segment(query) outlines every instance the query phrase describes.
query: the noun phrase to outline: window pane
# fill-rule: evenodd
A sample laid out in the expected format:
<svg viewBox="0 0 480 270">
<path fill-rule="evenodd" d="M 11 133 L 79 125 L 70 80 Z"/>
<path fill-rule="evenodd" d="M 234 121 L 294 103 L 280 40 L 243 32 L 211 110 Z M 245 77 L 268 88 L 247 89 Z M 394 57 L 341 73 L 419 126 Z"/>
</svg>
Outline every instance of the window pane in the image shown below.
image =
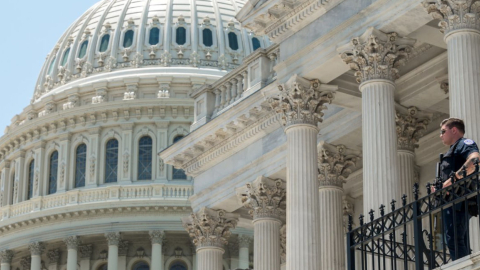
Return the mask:
<svg viewBox="0 0 480 270">
<path fill-rule="evenodd" d="M 185 264 L 180 262 L 177 262 L 175 263 L 171 266 L 169 270 L 187 270 L 187 268 Z"/>
<path fill-rule="evenodd" d="M 70 48 L 68 48 L 64 53 L 62 60 L 61 66 L 65 66 L 68 60 L 69 55 L 70 51 Z"/>
<path fill-rule="evenodd" d="M 204 29 L 203 32 L 203 44 L 208 47 L 212 46 L 213 44 L 213 40 L 212 31 L 209 29 Z"/>
<path fill-rule="evenodd" d="M 86 154 L 87 148 L 85 144 L 82 144 L 77 147 L 76 153 L 75 180 L 75 188 L 81 187 L 85 187 L 86 161 Z"/>
<path fill-rule="evenodd" d="M 133 270 L 150 270 L 150 268 L 148 264 L 144 262 L 140 262 L 138 263 L 137 263 L 133 266 Z"/>
<path fill-rule="evenodd" d="M 252 38 L 253 51 L 258 50 L 256 49 L 261 48 L 261 45 L 259 40 L 255 37 Z"/>
<path fill-rule="evenodd" d="M 114 139 L 112 139 L 107 142 L 106 147 L 105 173 L 105 183 L 117 182 L 118 160 L 118 140 Z"/>
<path fill-rule="evenodd" d="M 58 163 L 58 152 L 56 151 L 51 154 L 50 158 L 49 177 L 49 190 L 48 194 L 52 194 L 56 193 L 57 189 L 57 183 Z"/>
<path fill-rule="evenodd" d="M 107 34 L 103 36 L 101 40 L 101 43 L 99 51 L 102 52 L 103 52 L 107 51 L 109 44 L 110 35 L 108 34 Z"/>
<path fill-rule="evenodd" d="M 160 33 L 160 29 L 155 27 L 150 30 L 149 39 L 149 44 L 151 45 L 155 45 L 159 43 Z"/>
<path fill-rule="evenodd" d="M 80 49 L 79 53 L 78 58 L 83 58 L 86 54 L 88 46 L 88 40 L 85 40 L 82 44 L 80 48 Z"/>
<path fill-rule="evenodd" d="M 182 180 L 180 179 L 186 180 L 187 178 L 187 177 L 184 170 L 182 169 L 178 169 L 174 167 L 173 166 L 172 175 L 172 179 L 177 179 Z M 173 139 L 173 143 L 175 143 L 183 138 L 185 136 L 180 135 L 178 136 L 177 136 Z"/>
<path fill-rule="evenodd" d="M 133 42 L 134 32 L 133 30 L 128 30 L 127 32 L 126 30 L 124 37 L 123 46 L 124 48 L 128 48 L 128 47 L 132 46 Z"/>
<path fill-rule="evenodd" d="M 183 27 L 178 27 L 176 30 L 176 43 L 179 45 L 184 45 L 186 42 L 186 29 Z"/>
<path fill-rule="evenodd" d="M 48 71 L 48 74 L 51 74 L 52 73 L 56 58 L 54 57 L 50 64 Z"/>
<path fill-rule="evenodd" d="M 15 171 L 12 175 L 12 180 L 11 195 L 11 204 L 14 204 L 14 200 L 15 188 Z"/>
<path fill-rule="evenodd" d="M 33 195 L 34 177 L 34 172 L 35 162 L 33 159 L 30 163 L 29 167 L 28 186 L 28 199 L 31 199 Z"/>
<path fill-rule="evenodd" d="M 152 178 L 152 139 L 148 136 L 143 136 L 139 141 L 139 148 L 138 171 L 138 180 L 151 180 Z"/>
<path fill-rule="evenodd" d="M 228 35 L 229 43 L 229 47 L 233 50 L 238 50 L 238 42 L 237 35 L 235 33 L 231 32 Z"/>
</svg>

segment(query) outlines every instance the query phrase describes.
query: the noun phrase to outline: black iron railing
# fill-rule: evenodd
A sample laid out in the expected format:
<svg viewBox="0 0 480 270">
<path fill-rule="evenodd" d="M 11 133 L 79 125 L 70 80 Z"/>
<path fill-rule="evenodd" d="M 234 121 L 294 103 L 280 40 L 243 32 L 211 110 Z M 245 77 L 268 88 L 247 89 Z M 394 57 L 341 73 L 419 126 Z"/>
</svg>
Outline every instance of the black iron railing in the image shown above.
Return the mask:
<svg viewBox="0 0 480 270">
<path fill-rule="evenodd" d="M 466 176 L 466 169 L 462 171 L 463 177 L 452 185 L 442 189 L 441 181 L 437 179 L 433 185 L 429 183 L 426 186 L 427 196 L 419 198 L 419 187 L 416 183 L 413 190 L 414 201 L 407 204 L 407 196 L 403 194 L 401 207 L 396 210 L 396 201 L 391 201 L 391 212 L 386 214 L 384 204 L 379 209 L 380 217 L 375 219 L 373 209 L 369 213 L 369 222 L 365 224 L 363 215 L 359 216 L 360 227 L 352 229 L 353 220 L 351 216 L 349 218 L 347 238 L 347 258 L 348 270 L 362 269 L 363 270 L 400 269 L 404 270 L 413 269 L 417 270 L 434 269 L 451 261 L 450 252 L 445 241 L 445 229 L 441 221 L 445 219 L 445 209 L 460 209 L 464 211 L 453 211 L 453 220 L 456 220 L 455 213 L 463 213 L 468 225 L 469 207 L 472 214 L 476 210 L 480 213 L 480 199 L 479 162 L 475 160 L 475 171 L 470 175 Z M 454 228 L 455 237 L 457 237 L 456 224 Z M 432 185 L 437 190 L 431 193 Z M 457 242 L 454 250 L 458 250 Z"/>
</svg>

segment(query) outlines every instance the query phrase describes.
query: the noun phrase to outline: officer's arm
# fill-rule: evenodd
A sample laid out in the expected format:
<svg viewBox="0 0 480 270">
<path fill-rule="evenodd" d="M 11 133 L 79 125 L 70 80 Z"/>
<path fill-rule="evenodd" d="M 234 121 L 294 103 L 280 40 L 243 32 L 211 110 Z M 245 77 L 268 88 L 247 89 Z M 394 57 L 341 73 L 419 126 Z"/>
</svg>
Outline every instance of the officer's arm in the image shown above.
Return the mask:
<svg viewBox="0 0 480 270">
<path fill-rule="evenodd" d="M 463 166 L 461 167 L 465 166 L 467 169 L 467 175 L 468 175 L 472 174 L 475 170 L 475 161 L 476 159 L 480 159 L 480 155 L 479 152 L 473 152 L 468 156 L 467 160 Z M 462 169 L 458 170 L 456 173 L 457 180 L 462 178 Z"/>
</svg>

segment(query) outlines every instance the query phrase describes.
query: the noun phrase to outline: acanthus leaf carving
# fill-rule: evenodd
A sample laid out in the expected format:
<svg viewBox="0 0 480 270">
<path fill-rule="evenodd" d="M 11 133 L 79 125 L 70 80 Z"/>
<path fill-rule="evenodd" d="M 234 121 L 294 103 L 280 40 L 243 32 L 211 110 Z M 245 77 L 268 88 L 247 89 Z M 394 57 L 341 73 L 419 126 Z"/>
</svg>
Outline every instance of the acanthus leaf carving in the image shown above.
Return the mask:
<svg viewBox="0 0 480 270">
<path fill-rule="evenodd" d="M 349 149 L 348 149 L 343 145 L 333 145 L 323 142 L 322 146 L 318 155 L 318 167 L 319 172 L 318 179 L 320 182 L 320 187 L 325 186 L 335 186 L 341 188 L 351 173 L 353 168 L 355 168 L 358 160 L 359 156 L 355 154 Z"/>
<path fill-rule="evenodd" d="M 441 28 L 441 32 L 447 34 L 455 30 L 464 29 L 473 29 L 479 31 L 480 29 L 480 0 L 424 0 L 423 5 L 426 11 L 435 19 L 440 20 L 439 25 Z"/>
<path fill-rule="evenodd" d="M 408 108 L 398 107 L 395 117 L 396 123 L 397 141 L 397 145 L 399 150 L 407 150 L 413 152 L 415 148 L 418 148 L 418 143 L 419 139 L 423 136 L 429 123 L 430 123 L 431 115 L 420 112 L 416 107 L 412 107 Z"/>
</svg>

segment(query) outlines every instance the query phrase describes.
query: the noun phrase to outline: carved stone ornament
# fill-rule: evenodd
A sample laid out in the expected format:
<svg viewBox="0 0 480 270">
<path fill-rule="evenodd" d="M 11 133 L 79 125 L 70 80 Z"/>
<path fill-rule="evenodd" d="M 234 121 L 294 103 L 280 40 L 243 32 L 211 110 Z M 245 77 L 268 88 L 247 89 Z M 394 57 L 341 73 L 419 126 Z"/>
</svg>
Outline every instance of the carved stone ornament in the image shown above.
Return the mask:
<svg viewBox="0 0 480 270">
<path fill-rule="evenodd" d="M 338 49 L 344 62 L 349 65 L 352 70 L 356 71 L 355 75 L 359 84 L 371 80 L 376 80 L 380 79 L 385 80 L 394 81 L 399 78 L 399 72 L 397 67 L 404 64 L 409 58 L 411 54 L 415 40 L 408 38 L 400 38 L 397 33 L 384 33 L 374 28 L 370 27 L 362 36 L 353 38 L 350 43 L 346 44 Z"/>
<path fill-rule="evenodd" d="M 117 245 L 118 247 L 120 240 L 121 242 L 121 236 L 119 232 L 108 232 L 110 233 L 106 233 L 105 236 L 108 242 L 108 245 Z"/>
<path fill-rule="evenodd" d="M 165 239 L 165 235 L 164 231 L 158 230 L 154 230 L 149 232 L 151 242 L 153 243 L 151 244 L 163 244 L 163 242 Z"/>
<path fill-rule="evenodd" d="M 323 113 L 322 111 L 328 108 L 323 104 L 331 103 L 334 98 L 334 93 L 339 88 L 335 86 L 320 84 L 319 80 L 309 80 L 295 74 L 284 84 L 279 85 L 278 88 L 280 92 L 278 96 L 269 98 L 268 102 L 275 112 L 281 114 L 285 126 L 297 124 L 308 124 L 316 126 L 318 122 L 322 122 Z"/>
<path fill-rule="evenodd" d="M 47 256 L 49 260 L 49 264 L 57 264 L 59 263 L 60 255 L 60 251 L 59 249 L 55 249 L 47 252 Z"/>
<path fill-rule="evenodd" d="M 253 238 L 249 236 L 244 235 L 240 235 L 238 238 L 239 249 L 240 248 L 249 248 L 252 243 L 253 245 Z"/>
<path fill-rule="evenodd" d="M 67 249 L 72 249 L 77 250 L 78 246 L 81 242 L 79 238 L 76 236 L 70 236 L 66 238 L 65 237 L 64 241 L 67 247 Z"/>
<path fill-rule="evenodd" d="M 118 251 L 118 255 L 121 256 L 126 256 L 128 252 L 128 246 L 129 242 L 124 240 L 119 242 Z"/>
<path fill-rule="evenodd" d="M 342 187 L 345 180 L 349 177 L 359 158 L 348 149 L 343 145 L 336 146 L 323 142 L 322 146 L 318 154 L 318 171 L 319 169 L 318 179 L 320 183 L 320 187 L 329 186 L 333 186 Z"/>
<path fill-rule="evenodd" d="M 29 248 L 30 251 L 32 256 L 37 255 L 41 255 L 45 249 L 45 245 L 41 242 L 33 242 L 35 243 L 31 243 L 28 248 Z"/>
<path fill-rule="evenodd" d="M 280 239 L 281 257 L 281 262 L 282 264 L 286 263 L 286 253 L 287 249 L 286 242 L 286 236 L 287 234 L 286 225 L 283 225 L 281 229 L 280 230 Z"/>
<path fill-rule="evenodd" d="M 354 200 L 352 197 L 348 196 L 344 196 L 343 199 L 343 225 L 345 234 L 347 231 L 348 233 L 348 223 L 349 215 L 353 215 L 355 207 L 354 206 Z M 356 225 L 354 224 L 353 224 L 351 225 Z"/>
<path fill-rule="evenodd" d="M 401 110 L 397 109 L 395 120 L 396 120 L 397 141 L 398 149 L 401 150 L 407 150 L 413 152 L 415 148 L 418 148 L 418 143 L 419 139 L 423 136 L 430 121 L 430 117 L 426 114 L 422 114 L 418 109 L 414 107 L 409 107 L 411 108 Z"/>
<path fill-rule="evenodd" d="M 13 251 L 9 250 L 4 250 L 0 252 L 0 257 L 1 263 L 6 263 L 10 264 L 12 261 L 14 255 Z"/>
<path fill-rule="evenodd" d="M 286 193 L 285 182 L 280 179 L 274 180 L 260 175 L 253 183 L 247 183 L 245 187 L 236 188 L 237 197 L 244 206 L 250 209 L 249 213 L 252 215 L 254 220 L 260 218 L 272 218 L 279 219 L 285 215 L 286 203 Z"/>
<path fill-rule="evenodd" d="M 91 244 L 87 245 L 85 245 L 79 246 L 80 258 L 83 259 L 90 259 L 93 251 L 93 248 Z"/>
<path fill-rule="evenodd" d="M 31 268 L 31 257 L 29 256 L 25 257 L 23 257 L 20 262 L 21 267 L 22 265 L 23 270 L 30 270 Z"/>
<path fill-rule="evenodd" d="M 473 29 L 479 31 L 480 29 L 480 0 L 424 0 L 423 5 L 427 12 L 432 15 L 433 18 L 440 20 L 439 25 L 441 28 L 441 32 L 447 34 L 452 31 L 462 29 Z"/>
<path fill-rule="evenodd" d="M 218 247 L 222 248 L 229 242 L 227 241 L 231 234 L 230 229 L 234 229 L 237 224 L 239 215 L 230 213 L 223 210 L 215 210 L 203 207 L 197 213 L 193 213 L 188 217 L 182 218 L 183 225 L 189 234 L 197 248 L 208 247 Z"/>
</svg>

